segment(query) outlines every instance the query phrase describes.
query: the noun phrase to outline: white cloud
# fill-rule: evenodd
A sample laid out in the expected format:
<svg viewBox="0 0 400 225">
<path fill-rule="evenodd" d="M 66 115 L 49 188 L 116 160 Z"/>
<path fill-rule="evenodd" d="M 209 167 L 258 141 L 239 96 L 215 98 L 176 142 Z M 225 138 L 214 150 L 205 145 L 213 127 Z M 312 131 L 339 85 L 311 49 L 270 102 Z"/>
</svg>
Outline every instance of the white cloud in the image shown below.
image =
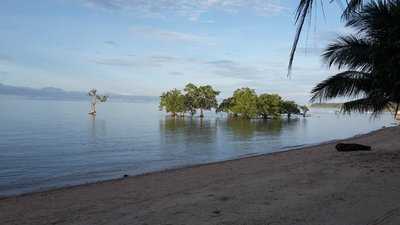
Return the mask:
<svg viewBox="0 0 400 225">
<path fill-rule="evenodd" d="M 314 85 L 334 72 L 323 69 L 317 61 L 312 64 L 308 63 L 307 58 L 300 57 L 293 69 L 294 76 L 290 78 L 286 77 L 287 68 L 286 61 L 277 59 L 264 59 L 242 60 L 234 58 L 209 59 L 203 58 L 186 57 L 161 53 L 149 55 L 121 56 L 101 57 L 97 56 L 89 61 L 112 71 L 117 71 L 122 74 L 129 74 L 127 79 L 133 79 L 135 83 L 142 82 L 141 87 L 146 87 L 155 89 L 158 88 L 157 91 L 175 87 L 179 88 L 183 87 L 185 83 L 190 82 L 201 84 L 205 83 L 210 84 L 222 91 L 224 97 L 230 95 L 236 88 L 245 87 L 255 88 L 258 93 L 277 93 L 288 98 L 293 98 L 301 102 L 307 102 L 309 98 L 309 92 Z M 163 82 L 157 83 L 156 88 L 152 86 L 155 79 L 163 79 Z"/>
<path fill-rule="evenodd" d="M 177 57 L 165 55 L 150 55 L 152 56 L 139 57 L 124 57 L 96 58 L 89 60 L 93 63 L 105 66 L 130 67 L 149 71 L 162 68 L 158 73 L 164 73 L 168 75 L 182 75 L 184 71 L 194 74 L 197 74 L 200 70 L 203 75 L 206 75 L 216 78 L 218 77 L 222 79 L 229 78 L 236 80 L 248 81 L 255 80 L 253 81 L 264 79 L 267 75 L 271 79 L 281 74 L 280 70 L 281 69 L 274 65 L 247 63 L 231 60 L 213 60 L 213 61 L 196 58 Z"/>
<path fill-rule="evenodd" d="M 89 60 L 89 61 L 98 65 L 110 66 L 125 67 L 145 68 L 150 69 L 158 68 L 174 64 L 183 64 L 183 62 L 188 62 L 188 59 L 178 58 L 173 56 L 159 55 L 154 55 L 143 57 L 138 56 L 134 55 L 130 55 L 126 57 L 97 57 Z"/>
<path fill-rule="evenodd" d="M 191 43 L 204 44 L 211 45 L 215 45 L 215 44 L 212 40 L 212 39 L 207 36 L 200 35 L 188 33 L 179 32 L 149 27 L 132 27 L 130 30 L 133 35 L 148 38 L 157 39 L 165 41 L 186 42 Z"/>
<path fill-rule="evenodd" d="M 149 17 L 159 16 L 164 17 L 173 13 L 179 16 L 184 16 L 194 21 L 198 19 L 202 14 L 211 10 L 216 10 L 230 13 L 234 13 L 244 9 L 249 9 L 261 15 L 267 15 L 276 14 L 286 10 L 286 8 L 282 5 L 280 0 L 81 0 L 90 6 L 99 7 L 112 10 L 121 10 L 132 11 L 139 15 Z"/>
<path fill-rule="evenodd" d="M 217 60 L 215 61 L 211 61 L 205 62 L 206 65 L 211 66 L 211 70 L 212 69 L 214 74 L 224 77 L 226 77 L 245 80 L 256 80 L 261 78 L 266 73 L 265 69 L 260 68 L 256 66 L 246 65 L 242 65 L 241 63 L 231 60 Z"/>
</svg>

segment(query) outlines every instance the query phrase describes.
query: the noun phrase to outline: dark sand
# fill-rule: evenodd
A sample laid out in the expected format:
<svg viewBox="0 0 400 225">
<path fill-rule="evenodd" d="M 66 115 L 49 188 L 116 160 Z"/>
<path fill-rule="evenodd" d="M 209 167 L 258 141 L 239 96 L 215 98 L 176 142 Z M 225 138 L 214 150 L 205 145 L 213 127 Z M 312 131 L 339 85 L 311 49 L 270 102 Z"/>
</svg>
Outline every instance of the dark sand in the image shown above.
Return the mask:
<svg viewBox="0 0 400 225">
<path fill-rule="evenodd" d="M 122 225 L 184 225 L 206 224 L 275 225 L 281 224 L 292 225 L 400 225 L 400 127 L 391 127 L 346 140 L 372 146 L 373 152 L 340 153 L 334 150 L 335 142 L 301 149 L 194 167 L 155 173 L 116 180 L 6 198 L 0 200 L 0 225 L 47 224 L 58 224 L 91 225 L 103 224 Z"/>
</svg>

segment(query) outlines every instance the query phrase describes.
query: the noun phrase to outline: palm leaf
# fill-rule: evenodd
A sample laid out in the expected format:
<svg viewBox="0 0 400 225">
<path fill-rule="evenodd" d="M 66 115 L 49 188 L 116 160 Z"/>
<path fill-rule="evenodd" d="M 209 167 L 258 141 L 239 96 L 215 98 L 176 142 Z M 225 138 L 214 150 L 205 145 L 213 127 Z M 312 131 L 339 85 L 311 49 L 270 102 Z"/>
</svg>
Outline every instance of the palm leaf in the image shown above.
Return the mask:
<svg viewBox="0 0 400 225">
<path fill-rule="evenodd" d="M 334 98 L 339 97 L 356 97 L 367 92 L 372 88 L 371 85 L 371 74 L 363 72 L 355 71 L 344 71 L 346 72 L 339 73 L 321 82 L 313 88 L 311 92 L 312 94 L 311 102 L 320 101 Z"/>
<path fill-rule="evenodd" d="M 295 22 L 297 26 L 293 43 L 291 49 L 289 57 L 288 72 L 289 76 L 292 69 L 294 58 L 299 40 L 304 26 L 305 21 L 307 17 L 311 18 L 312 10 L 314 4 L 317 4 L 317 1 L 313 0 L 300 0 L 300 1 L 295 14 Z M 362 7 L 363 0 L 351 0 L 347 1 L 347 5 L 343 13 L 343 18 L 347 18 L 351 15 L 356 11 Z M 324 15 L 323 2 L 325 0 L 320 0 L 322 9 Z M 341 3 L 341 0 L 336 0 L 336 2 Z M 329 0 L 330 3 L 335 0 Z"/>
<path fill-rule="evenodd" d="M 371 112 L 373 116 L 377 116 L 384 112 L 387 108 L 387 107 L 390 103 L 387 99 L 382 96 L 377 95 L 375 96 L 371 96 L 347 102 L 342 104 L 341 111 L 344 113 L 349 113 L 354 111 L 362 113 Z"/>
<path fill-rule="evenodd" d="M 350 0 L 349 2 L 348 0 L 347 6 L 343 12 L 342 16 L 342 20 L 343 19 L 347 20 L 348 19 L 355 14 L 357 14 L 357 12 L 363 5 L 364 0 Z"/>
<path fill-rule="evenodd" d="M 356 29 L 359 33 L 363 33 L 370 38 L 377 40 L 394 35 L 397 36 L 399 31 L 396 25 L 400 18 L 400 11 L 398 6 L 399 2 L 398 0 L 386 1 L 372 1 L 371 3 L 364 6 L 361 11 L 352 15 L 347 21 L 346 26 Z"/>
<path fill-rule="evenodd" d="M 352 35 L 346 36 L 341 36 L 327 47 L 322 55 L 323 59 L 330 67 L 336 65 L 340 69 L 345 66 L 351 70 L 355 70 L 359 69 L 363 71 L 367 71 L 370 69 L 371 61 L 371 51 L 373 50 L 374 46 L 366 40 Z"/>
<path fill-rule="evenodd" d="M 300 37 L 307 15 L 311 15 L 312 10 L 312 6 L 314 2 L 314 0 L 300 0 L 300 2 L 296 12 L 296 17 L 295 15 L 297 27 L 295 34 L 295 37 L 292 46 L 289 59 L 288 71 L 288 75 L 290 75 L 290 71 L 291 72 L 294 59 L 294 57 Z"/>
</svg>

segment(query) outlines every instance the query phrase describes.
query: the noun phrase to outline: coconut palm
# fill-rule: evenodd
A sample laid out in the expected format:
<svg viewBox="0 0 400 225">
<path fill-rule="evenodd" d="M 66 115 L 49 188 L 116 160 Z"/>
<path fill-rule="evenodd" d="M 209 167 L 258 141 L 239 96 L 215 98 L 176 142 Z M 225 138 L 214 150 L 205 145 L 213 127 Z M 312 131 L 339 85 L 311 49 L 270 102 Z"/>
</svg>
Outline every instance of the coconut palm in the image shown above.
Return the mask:
<svg viewBox="0 0 400 225">
<path fill-rule="evenodd" d="M 312 13 L 314 9 L 318 10 L 318 3 L 321 7 L 322 11 L 324 10 L 324 2 L 329 3 L 335 2 L 339 4 L 344 6 L 342 17 L 344 19 L 348 19 L 354 12 L 358 12 L 364 3 L 368 1 L 364 0 L 345 0 L 347 1 L 339 0 L 300 0 L 295 15 L 295 23 L 297 24 L 297 28 L 295 33 L 295 37 L 292 46 L 290 54 L 289 63 L 288 69 L 291 70 L 293 62 L 299 39 L 303 29 L 305 21 L 312 18 Z M 367 2 L 373 2 L 372 0 Z"/>
<path fill-rule="evenodd" d="M 338 97 L 343 97 L 355 99 L 347 102 L 342 105 L 342 111 L 345 112 L 357 111 L 362 112 L 372 111 L 375 116 L 389 108 L 394 109 L 395 118 L 399 109 L 400 99 L 400 22 L 400 0 L 372 1 L 365 5 L 355 13 L 351 14 L 347 18 L 346 26 L 354 29 L 357 35 L 340 36 L 337 40 L 328 46 L 323 54 L 323 59 L 330 67 L 335 66 L 340 70 L 345 68 L 345 71 L 339 73 L 323 81 L 314 87 L 312 91 L 312 101 L 320 100 L 326 100 Z"/>
</svg>

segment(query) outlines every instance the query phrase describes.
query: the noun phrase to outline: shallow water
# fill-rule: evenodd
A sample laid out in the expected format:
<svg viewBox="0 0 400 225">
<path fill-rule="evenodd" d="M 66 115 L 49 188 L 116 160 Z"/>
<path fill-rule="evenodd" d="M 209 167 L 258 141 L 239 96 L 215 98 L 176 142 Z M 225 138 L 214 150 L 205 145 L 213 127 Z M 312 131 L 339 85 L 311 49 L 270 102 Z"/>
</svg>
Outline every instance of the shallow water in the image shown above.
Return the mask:
<svg viewBox="0 0 400 225">
<path fill-rule="evenodd" d="M 228 119 L 224 116 L 209 112 L 204 120 L 197 118 L 174 119 L 157 110 L 157 103 L 136 103 L 108 102 L 98 106 L 98 114 L 95 118 L 87 114 L 89 103 L 81 101 L 26 100 L 0 97 L 0 195 L 10 195 L 69 185 L 72 185 L 120 177 L 124 174 L 132 175 L 169 168 L 218 161 L 240 157 L 247 155 L 274 152 L 296 146 L 317 143 L 329 140 L 348 137 L 392 125 L 393 119 L 389 113 L 377 119 L 371 119 L 369 115 L 352 114 L 352 115 L 337 115 L 334 109 L 313 109 L 310 117 L 276 121 L 264 121 L 260 120 L 244 121 Z"/>
</svg>

